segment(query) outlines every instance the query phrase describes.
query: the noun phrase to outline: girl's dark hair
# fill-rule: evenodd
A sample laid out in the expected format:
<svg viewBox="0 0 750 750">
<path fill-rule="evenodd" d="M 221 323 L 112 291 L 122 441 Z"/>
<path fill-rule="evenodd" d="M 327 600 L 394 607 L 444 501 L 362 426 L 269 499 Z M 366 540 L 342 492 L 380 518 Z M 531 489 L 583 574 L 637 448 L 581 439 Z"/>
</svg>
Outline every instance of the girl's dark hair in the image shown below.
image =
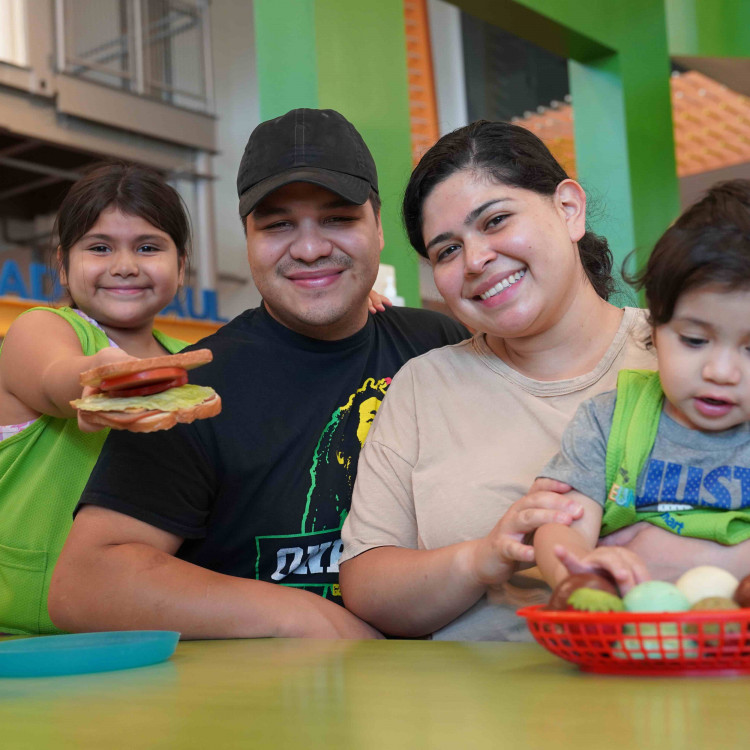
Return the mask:
<svg viewBox="0 0 750 750">
<path fill-rule="evenodd" d="M 405 191 L 402 210 L 403 219 L 410 242 L 419 255 L 427 257 L 423 236 L 423 209 L 425 201 L 435 187 L 454 173 L 464 170 L 471 170 L 485 174 L 495 182 L 532 191 L 547 196 L 553 195 L 559 184 L 569 177 L 541 140 L 527 129 L 509 123 L 480 120 L 443 136 L 435 145 L 426 152 L 414 170 Z M 606 300 L 615 288 L 612 273 L 612 255 L 606 239 L 588 230 L 578 242 L 580 258 L 588 278 L 599 296 Z"/>
<path fill-rule="evenodd" d="M 166 183 L 161 174 L 150 168 L 124 163 L 101 163 L 92 166 L 68 191 L 58 211 L 53 232 L 58 238 L 62 265 L 67 273 L 69 265 L 69 256 L 72 246 L 91 229 L 106 208 L 115 208 L 126 214 L 139 217 L 170 236 L 176 246 L 179 259 L 188 262 L 191 236 L 189 220 L 183 201 L 175 189 Z"/>
<path fill-rule="evenodd" d="M 628 279 L 636 288 L 644 290 L 652 327 L 660 326 L 671 321 L 679 297 L 689 290 L 714 284 L 729 289 L 750 288 L 750 180 L 739 179 L 714 185 L 702 200 L 688 208 L 659 239 L 644 269 Z"/>
</svg>

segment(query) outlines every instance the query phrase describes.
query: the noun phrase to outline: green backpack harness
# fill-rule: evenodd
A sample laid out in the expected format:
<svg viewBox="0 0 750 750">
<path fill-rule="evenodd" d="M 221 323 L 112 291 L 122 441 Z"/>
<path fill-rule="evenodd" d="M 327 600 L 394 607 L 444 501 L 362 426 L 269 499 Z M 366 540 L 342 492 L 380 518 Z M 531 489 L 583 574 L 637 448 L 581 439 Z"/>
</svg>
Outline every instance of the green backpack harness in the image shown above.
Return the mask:
<svg viewBox="0 0 750 750">
<path fill-rule="evenodd" d="M 618 374 L 616 403 L 606 452 L 606 484 L 608 491 L 605 502 L 600 535 L 605 536 L 624 527 L 644 521 L 683 536 L 712 540 L 728 546 L 750 539 L 750 511 L 703 508 L 672 512 L 654 511 L 636 511 L 635 503 L 637 480 L 654 445 L 662 409 L 664 396 L 657 372 L 645 370 L 623 370 Z"/>
</svg>

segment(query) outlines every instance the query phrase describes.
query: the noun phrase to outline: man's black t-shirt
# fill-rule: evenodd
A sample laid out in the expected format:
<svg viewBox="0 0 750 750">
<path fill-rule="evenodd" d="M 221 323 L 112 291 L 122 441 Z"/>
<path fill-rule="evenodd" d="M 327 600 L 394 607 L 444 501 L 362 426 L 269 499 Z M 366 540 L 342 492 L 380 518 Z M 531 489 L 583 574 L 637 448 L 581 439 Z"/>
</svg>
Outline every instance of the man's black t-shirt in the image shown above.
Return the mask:
<svg viewBox="0 0 750 750">
<path fill-rule="evenodd" d="M 332 342 L 315 340 L 296 333 L 277 323 L 263 307 L 246 311 L 195 347 L 212 349 L 214 361 L 191 372 L 190 382 L 214 387 L 224 402 L 219 416 L 147 435 L 111 431 L 79 504 L 93 504 L 121 512 L 185 539 L 176 556 L 216 572 L 303 587 L 339 602 L 338 561 L 341 551 L 340 530 L 349 508 L 360 448 L 393 375 L 407 360 L 433 348 L 457 342 L 469 336 L 467 330 L 442 314 L 396 307 L 370 316 L 364 328 L 349 338 Z"/>
</svg>

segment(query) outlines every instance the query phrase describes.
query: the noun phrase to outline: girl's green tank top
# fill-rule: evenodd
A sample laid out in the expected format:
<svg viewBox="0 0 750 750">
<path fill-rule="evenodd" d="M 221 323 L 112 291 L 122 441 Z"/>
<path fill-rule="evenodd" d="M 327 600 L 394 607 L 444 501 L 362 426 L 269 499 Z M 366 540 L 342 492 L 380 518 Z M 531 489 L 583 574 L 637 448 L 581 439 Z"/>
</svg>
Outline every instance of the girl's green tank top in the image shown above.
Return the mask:
<svg viewBox="0 0 750 750">
<path fill-rule="evenodd" d="M 72 523 L 72 515 L 105 440 L 108 429 L 95 433 L 83 433 L 78 429 L 76 419 L 64 419 L 44 414 L 26 429 L 0 442 L 0 632 L 15 634 L 59 633 L 48 616 L 47 601 L 50 581 L 54 567 Z M 38 307 L 31 310 L 43 310 L 63 317 L 77 333 L 84 355 L 89 356 L 110 345 L 106 334 L 67 307 L 57 308 Z M 154 330 L 154 336 L 170 354 L 179 351 L 188 344 Z"/>
</svg>

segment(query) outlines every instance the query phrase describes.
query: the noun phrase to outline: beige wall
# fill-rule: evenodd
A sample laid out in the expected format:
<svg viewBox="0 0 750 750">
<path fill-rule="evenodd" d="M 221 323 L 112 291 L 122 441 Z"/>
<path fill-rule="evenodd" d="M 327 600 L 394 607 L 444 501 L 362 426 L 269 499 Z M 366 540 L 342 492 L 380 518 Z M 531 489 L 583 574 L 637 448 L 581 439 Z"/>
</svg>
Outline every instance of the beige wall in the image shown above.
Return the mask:
<svg viewBox="0 0 750 750">
<path fill-rule="evenodd" d="M 259 123 L 258 91 L 254 49 L 253 7 L 251 1 L 214 0 L 211 5 L 211 14 L 218 146 L 219 152 L 213 161 L 213 171 L 217 178 L 215 184 L 215 201 L 220 303 L 223 314 L 230 318 L 244 309 L 259 304 L 259 295 L 251 281 L 246 255 L 245 242 L 237 210 L 236 176 L 240 159 L 251 130 Z"/>
</svg>

